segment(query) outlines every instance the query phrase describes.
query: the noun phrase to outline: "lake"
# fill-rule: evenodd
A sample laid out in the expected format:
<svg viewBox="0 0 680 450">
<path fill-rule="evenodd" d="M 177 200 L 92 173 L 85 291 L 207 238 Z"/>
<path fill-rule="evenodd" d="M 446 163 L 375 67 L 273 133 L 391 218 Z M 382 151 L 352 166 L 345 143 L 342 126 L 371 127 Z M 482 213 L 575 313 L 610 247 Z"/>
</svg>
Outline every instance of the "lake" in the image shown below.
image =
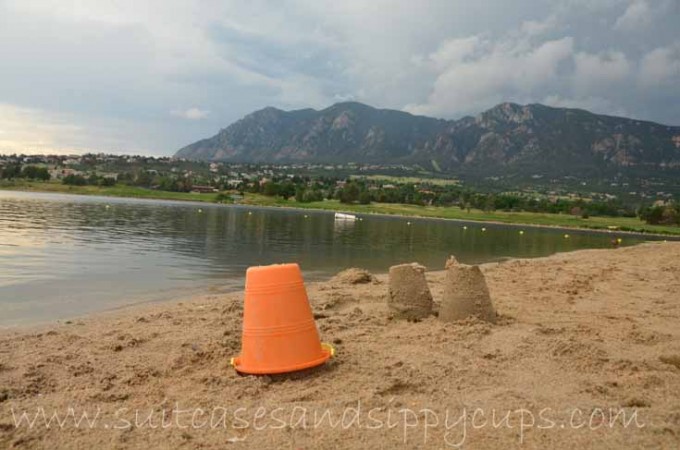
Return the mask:
<svg viewBox="0 0 680 450">
<path fill-rule="evenodd" d="M 325 279 L 347 267 L 362 267 L 375 272 L 385 272 L 393 264 L 416 261 L 432 269 L 442 269 L 447 256 L 453 254 L 463 263 L 483 263 L 513 257 L 535 257 L 579 249 L 610 247 L 613 235 L 580 231 L 568 231 L 570 237 L 565 239 L 563 230 L 485 224 L 481 223 L 366 215 L 361 222 L 336 222 L 332 212 L 101 197 L 0 191 L 0 327 L 31 324 L 68 318 L 138 303 L 182 298 L 206 291 L 219 292 L 242 289 L 246 267 L 285 262 L 299 262 L 307 280 Z M 625 236 L 624 246 L 640 242 L 642 237 Z"/>
</svg>

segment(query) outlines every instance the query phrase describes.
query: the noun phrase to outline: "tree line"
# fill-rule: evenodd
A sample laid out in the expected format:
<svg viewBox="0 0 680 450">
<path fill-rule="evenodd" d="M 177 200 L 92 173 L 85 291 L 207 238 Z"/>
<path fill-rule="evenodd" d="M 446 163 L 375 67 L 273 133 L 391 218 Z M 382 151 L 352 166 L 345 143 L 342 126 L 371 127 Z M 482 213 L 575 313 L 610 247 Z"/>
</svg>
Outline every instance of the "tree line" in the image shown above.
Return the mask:
<svg viewBox="0 0 680 450">
<path fill-rule="evenodd" d="M 50 179 L 50 173 L 46 168 L 33 165 L 27 165 L 23 167 L 19 164 L 9 164 L 0 170 L 0 179 L 24 179 L 42 181 L 46 181 Z"/>
<path fill-rule="evenodd" d="M 617 199 L 599 200 L 588 200 L 581 198 L 552 198 L 527 194 L 499 193 L 482 193 L 456 185 L 421 184 L 403 183 L 386 185 L 362 180 L 310 179 L 303 177 L 294 177 L 285 180 L 268 181 L 262 185 L 250 183 L 238 188 L 246 192 L 258 193 L 270 196 L 277 196 L 287 199 L 293 197 L 300 202 L 311 202 L 326 199 L 334 199 L 346 204 L 394 203 L 424 206 L 459 207 L 463 209 L 477 209 L 485 211 L 519 211 L 572 214 L 587 218 L 591 216 L 607 216 L 636 217 L 636 210 Z"/>
<path fill-rule="evenodd" d="M 189 192 L 195 184 L 209 185 L 223 191 L 237 191 L 241 193 L 253 193 L 305 203 L 334 199 L 345 204 L 393 203 L 426 206 L 455 207 L 488 211 L 529 212 L 577 215 L 584 218 L 592 216 L 637 217 L 650 224 L 680 225 L 680 207 L 675 201 L 662 205 L 643 205 L 636 209 L 615 198 L 595 199 L 552 197 L 519 193 L 482 193 L 459 185 L 422 182 L 417 184 L 361 179 L 349 179 L 327 176 L 280 175 L 264 180 L 241 179 L 237 185 L 218 177 L 210 178 L 198 175 L 181 177 L 171 174 L 163 174 L 143 169 L 121 173 L 117 180 L 92 173 L 86 176 L 79 174 L 70 174 L 62 178 L 62 184 L 81 186 L 87 185 L 106 186 L 120 184 L 178 192 Z M 31 165 L 10 164 L 0 170 L 0 179 L 20 178 L 43 181 L 51 179 L 47 168 Z M 222 194 L 219 201 L 224 202 L 228 199 Z"/>
</svg>

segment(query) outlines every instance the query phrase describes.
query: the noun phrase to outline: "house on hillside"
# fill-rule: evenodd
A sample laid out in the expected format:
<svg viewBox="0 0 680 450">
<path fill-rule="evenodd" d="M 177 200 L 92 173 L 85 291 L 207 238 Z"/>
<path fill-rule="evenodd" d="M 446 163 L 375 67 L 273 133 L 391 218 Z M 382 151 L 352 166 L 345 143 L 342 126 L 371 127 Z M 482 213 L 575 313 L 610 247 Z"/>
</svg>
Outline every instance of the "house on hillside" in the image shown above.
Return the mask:
<svg viewBox="0 0 680 450">
<path fill-rule="evenodd" d="M 48 169 L 50 176 L 50 180 L 60 180 L 70 175 L 79 175 L 84 176 L 84 173 L 70 168 L 56 167 L 52 169 Z"/>
<path fill-rule="evenodd" d="M 215 193 L 220 191 L 218 189 L 211 186 L 201 185 L 193 185 L 191 188 L 191 192 L 194 193 Z"/>
</svg>

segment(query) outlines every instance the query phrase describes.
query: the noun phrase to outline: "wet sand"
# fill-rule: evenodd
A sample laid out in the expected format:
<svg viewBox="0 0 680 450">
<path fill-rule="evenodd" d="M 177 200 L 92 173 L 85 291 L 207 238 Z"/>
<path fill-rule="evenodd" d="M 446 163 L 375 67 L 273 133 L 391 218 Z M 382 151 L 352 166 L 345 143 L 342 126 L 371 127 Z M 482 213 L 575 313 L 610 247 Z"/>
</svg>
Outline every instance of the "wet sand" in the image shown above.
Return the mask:
<svg viewBox="0 0 680 450">
<path fill-rule="evenodd" d="M 239 351 L 242 294 L 210 294 L 175 303 L 143 305 L 46 327 L 0 332 L 0 448 L 445 448 L 457 445 L 467 448 L 678 448 L 680 444 L 680 242 L 659 242 L 611 250 L 587 250 L 528 260 L 513 260 L 482 265 L 499 319 L 494 325 L 472 319 L 446 324 L 433 317 L 411 322 L 392 318 L 387 307 L 387 280 L 383 274 L 366 283 L 352 284 L 345 278 L 307 285 L 322 340 L 334 344 L 337 356 L 325 366 L 293 374 L 261 377 L 236 375 L 228 360 Z M 427 276 L 437 309 L 443 290 L 444 271 L 430 271 Z M 23 413 L 36 421 L 15 426 Z M 46 427 L 41 410 L 49 420 L 55 412 L 59 417 Z M 90 416 L 76 425 L 84 412 Z"/>
</svg>

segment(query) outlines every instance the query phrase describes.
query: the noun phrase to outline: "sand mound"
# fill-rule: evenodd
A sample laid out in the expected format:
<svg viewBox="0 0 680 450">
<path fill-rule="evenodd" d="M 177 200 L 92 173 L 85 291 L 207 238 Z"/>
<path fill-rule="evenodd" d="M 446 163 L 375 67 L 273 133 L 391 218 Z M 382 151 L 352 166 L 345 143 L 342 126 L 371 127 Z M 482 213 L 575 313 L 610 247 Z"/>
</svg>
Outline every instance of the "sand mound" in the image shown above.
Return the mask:
<svg viewBox="0 0 680 450">
<path fill-rule="evenodd" d="M 496 323 L 496 314 L 490 296 L 485 277 L 478 266 L 469 266 L 456 263 L 455 259 L 449 258 L 446 263 L 446 275 L 444 283 L 444 291 L 439 314 L 440 319 L 446 322 L 462 320 L 472 316 L 488 322 Z"/>
<path fill-rule="evenodd" d="M 364 269 L 358 268 L 350 268 L 336 274 L 331 281 L 335 283 L 352 285 L 370 283 L 375 281 L 375 277 L 368 271 Z"/>
<path fill-rule="evenodd" d="M 404 264 L 390 267 L 389 272 L 389 290 L 388 305 L 394 316 L 399 318 L 412 319 L 421 319 L 431 315 L 433 302 L 432 297 L 425 276 L 425 267 L 416 263 Z"/>
</svg>

